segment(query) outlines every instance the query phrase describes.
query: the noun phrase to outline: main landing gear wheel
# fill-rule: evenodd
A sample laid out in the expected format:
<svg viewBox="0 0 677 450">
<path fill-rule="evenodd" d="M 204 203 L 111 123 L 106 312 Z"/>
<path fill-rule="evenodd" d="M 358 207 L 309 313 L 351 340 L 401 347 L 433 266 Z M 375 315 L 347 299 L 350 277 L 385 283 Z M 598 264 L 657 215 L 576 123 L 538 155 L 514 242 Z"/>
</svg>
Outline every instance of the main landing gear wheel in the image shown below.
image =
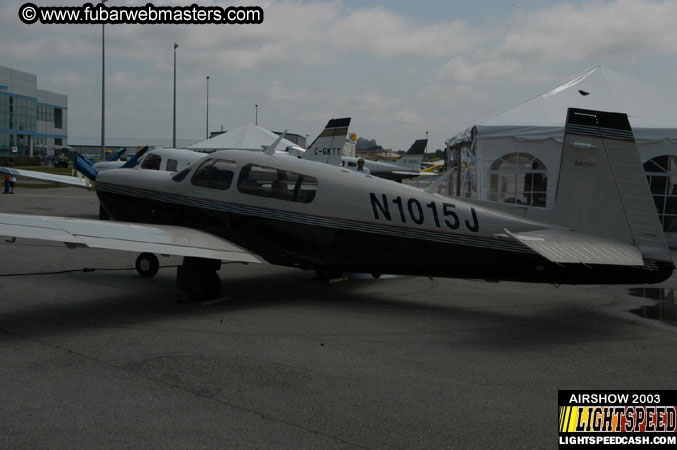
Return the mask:
<svg viewBox="0 0 677 450">
<path fill-rule="evenodd" d="M 152 277 L 156 275 L 158 271 L 159 267 L 159 263 L 158 259 L 154 254 L 150 253 L 142 253 L 137 257 L 135 266 L 138 273 L 143 277 Z"/>
</svg>

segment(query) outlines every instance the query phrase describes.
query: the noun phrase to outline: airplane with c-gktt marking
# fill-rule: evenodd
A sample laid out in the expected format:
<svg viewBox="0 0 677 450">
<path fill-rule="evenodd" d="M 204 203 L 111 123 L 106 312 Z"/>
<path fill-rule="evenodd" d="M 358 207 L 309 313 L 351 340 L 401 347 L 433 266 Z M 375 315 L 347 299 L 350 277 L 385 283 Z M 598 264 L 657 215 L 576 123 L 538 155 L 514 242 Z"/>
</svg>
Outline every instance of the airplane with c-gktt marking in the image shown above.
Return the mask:
<svg viewBox="0 0 677 450">
<path fill-rule="evenodd" d="M 421 139 L 415 141 L 404 155 L 397 162 L 387 162 L 373 161 L 365 159 L 365 166 L 372 175 L 386 179 L 400 182 L 405 179 L 422 176 L 437 175 L 420 171 L 421 162 L 427 145 L 427 139 Z M 357 168 L 357 163 L 360 158 L 343 156 L 341 159 L 341 166 L 356 170 Z"/>
<path fill-rule="evenodd" d="M 189 291 L 193 298 L 213 298 L 219 295 L 221 284 L 216 272 L 222 261 L 261 262 L 329 273 L 381 273 L 554 283 L 657 283 L 671 276 L 674 266 L 644 175 L 626 114 L 573 109 L 568 111 L 556 203 L 547 209 L 446 197 L 343 168 L 274 154 L 279 140 L 264 152 L 220 151 L 207 155 L 179 173 L 114 169 L 98 174 L 95 190 L 103 207 L 117 223 L 39 216 L 0 214 L 0 235 L 63 241 L 71 247 L 82 246 L 144 252 L 137 260 L 137 270 L 143 275 L 155 275 L 158 263 L 153 253 L 185 256 L 177 280 L 179 288 Z"/>
</svg>

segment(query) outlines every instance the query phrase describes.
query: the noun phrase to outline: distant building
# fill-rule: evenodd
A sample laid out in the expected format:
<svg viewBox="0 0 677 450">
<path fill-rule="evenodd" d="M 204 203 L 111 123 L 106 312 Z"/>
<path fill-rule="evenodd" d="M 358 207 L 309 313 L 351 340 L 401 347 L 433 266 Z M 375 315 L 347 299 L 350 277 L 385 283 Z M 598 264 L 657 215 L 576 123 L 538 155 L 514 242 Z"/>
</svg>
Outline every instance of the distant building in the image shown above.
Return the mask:
<svg viewBox="0 0 677 450">
<path fill-rule="evenodd" d="M 0 66 L 0 156 L 23 156 L 42 155 L 46 154 L 48 149 L 67 144 L 67 95 L 37 89 L 37 76 L 27 73 Z"/>
<path fill-rule="evenodd" d="M 106 150 L 116 151 L 125 148 L 126 150 L 126 155 L 130 155 L 135 154 L 141 148 L 145 146 L 152 148 L 159 147 L 170 148 L 172 145 L 172 138 L 124 138 L 106 137 Z M 93 159 L 97 160 L 101 158 L 101 146 L 99 137 L 71 137 L 68 146 L 80 153 Z M 191 139 L 176 139 L 177 148 L 186 148 L 193 144 L 199 142 L 199 140 Z"/>
<path fill-rule="evenodd" d="M 306 148 L 307 144 L 306 137 L 299 134 L 286 132 L 285 136 L 285 140 L 286 139 L 290 141 L 303 148 Z M 278 131 L 272 131 L 279 136 L 283 133 Z"/>
<path fill-rule="evenodd" d="M 400 155 L 393 152 L 392 149 L 374 149 L 372 150 L 356 150 L 356 155 L 363 158 L 376 161 L 380 160 L 385 161 L 391 161 L 395 159 L 399 158 Z"/>
</svg>

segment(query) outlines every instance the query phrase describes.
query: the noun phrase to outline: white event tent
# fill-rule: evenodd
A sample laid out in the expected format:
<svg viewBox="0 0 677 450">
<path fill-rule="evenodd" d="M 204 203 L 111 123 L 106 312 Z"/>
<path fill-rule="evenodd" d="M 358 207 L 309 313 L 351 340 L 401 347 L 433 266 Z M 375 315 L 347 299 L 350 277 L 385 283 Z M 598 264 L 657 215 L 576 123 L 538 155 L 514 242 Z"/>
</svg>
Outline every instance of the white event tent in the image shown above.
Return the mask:
<svg viewBox="0 0 677 450">
<path fill-rule="evenodd" d="M 677 232 L 677 194 L 673 200 L 671 173 L 677 187 L 677 94 L 603 67 L 599 66 L 552 90 L 488 120 L 471 127 L 463 133 L 447 140 L 447 146 L 451 151 L 457 147 L 470 149 L 475 156 L 474 184 L 479 199 L 527 203 L 536 193 L 525 198 L 525 174 L 538 174 L 545 180 L 543 188 L 526 188 L 535 191 L 542 190 L 543 202 L 539 206 L 550 205 L 554 202 L 567 109 L 571 107 L 626 113 L 633 129 L 641 159 L 648 176 L 655 175 L 651 187 L 659 214 L 667 231 Z"/>
<path fill-rule="evenodd" d="M 266 129 L 250 123 L 198 143 L 191 145 L 189 149 L 201 151 L 211 151 L 227 149 L 262 150 L 270 146 L 278 137 L 278 135 Z M 282 139 L 277 148 L 284 149 L 290 146 L 297 147 L 299 146 L 286 139 Z"/>
</svg>

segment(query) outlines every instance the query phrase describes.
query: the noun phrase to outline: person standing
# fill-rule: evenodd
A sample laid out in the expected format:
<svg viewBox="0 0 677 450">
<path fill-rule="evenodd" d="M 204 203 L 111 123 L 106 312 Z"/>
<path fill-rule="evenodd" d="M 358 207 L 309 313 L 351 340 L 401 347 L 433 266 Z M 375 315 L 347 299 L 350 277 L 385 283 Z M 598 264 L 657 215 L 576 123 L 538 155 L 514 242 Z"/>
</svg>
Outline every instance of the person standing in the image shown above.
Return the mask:
<svg viewBox="0 0 677 450">
<path fill-rule="evenodd" d="M 358 160 L 357 164 L 358 166 L 356 170 L 358 172 L 360 172 L 366 174 L 370 174 L 370 170 L 366 167 L 365 166 L 365 161 L 364 159 L 360 157 Z"/>
<path fill-rule="evenodd" d="M 16 177 L 12 174 L 7 174 L 4 178 L 4 193 L 7 194 L 12 194 L 14 193 L 14 189 L 16 182 Z M 14 164 L 10 162 L 7 165 L 8 168 L 14 168 Z"/>
</svg>

